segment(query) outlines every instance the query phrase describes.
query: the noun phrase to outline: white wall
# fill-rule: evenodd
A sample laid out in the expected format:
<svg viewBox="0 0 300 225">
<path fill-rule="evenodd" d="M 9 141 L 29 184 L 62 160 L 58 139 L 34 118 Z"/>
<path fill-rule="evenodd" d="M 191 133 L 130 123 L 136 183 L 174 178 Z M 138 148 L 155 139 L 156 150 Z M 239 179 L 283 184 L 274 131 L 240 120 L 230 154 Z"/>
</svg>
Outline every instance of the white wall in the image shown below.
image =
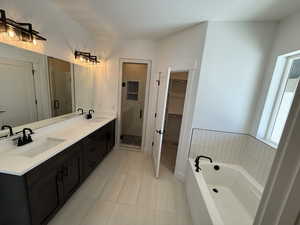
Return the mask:
<svg viewBox="0 0 300 225">
<path fill-rule="evenodd" d="M 182 70 L 195 69 L 200 67 L 203 44 L 205 39 L 206 29 L 206 23 L 201 23 L 192 27 L 176 33 L 169 36 L 159 41 L 158 46 L 158 71 L 165 71 L 169 65 L 172 67 L 172 71 L 178 71 Z"/>
<path fill-rule="evenodd" d="M 33 24 L 33 28 L 39 31 L 41 35 L 47 38 L 47 41 L 40 45 L 35 46 L 33 45 L 25 45 L 20 42 L 16 43 L 12 42 L 7 42 L 8 43 L 37 52 L 45 54 L 49 56 L 66 60 L 70 62 L 74 62 L 74 50 L 94 50 L 95 46 L 95 43 L 88 31 L 82 28 L 79 24 L 75 22 L 60 9 L 54 5 L 51 1 L 27 0 L 26 1 L 12 0 L 1 0 L 1 8 L 6 10 L 7 16 L 20 22 L 29 22 Z M 0 41 L 6 42 L 6 39 Z"/>
<path fill-rule="evenodd" d="M 300 45 L 299 41 L 300 37 L 300 32 L 299 28 L 300 20 L 300 12 L 289 17 L 288 17 L 280 22 L 278 28 L 272 50 L 271 54 L 268 61 L 265 77 L 261 91 L 258 96 L 260 96 L 256 111 L 256 120 L 268 121 L 272 108 L 272 104 L 274 101 L 278 88 L 280 81 L 281 76 L 273 76 L 274 73 L 282 74 L 282 68 L 281 64 L 284 63 L 284 57 L 278 57 L 291 53 L 300 53 Z M 258 129 L 258 134 L 260 136 L 264 133 L 266 128 L 266 124 L 265 124 L 258 128 L 258 124 L 253 124 L 256 125 L 252 127 L 252 131 L 254 134 Z M 269 91 L 272 93 L 266 97 Z M 265 109 L 264 107 L 266 103 L 267 107 Z M 278 65 L 276 63 L 278 58 Z M 272 85 L 270 84 L 272 80 Z"/>
<path fill-rule="evenodd" d="M 193 127 L 224 131 L 231 131 L 235 132 L 248 133 L 253 122 L 253 114 L 258 96 L 258 92 L 261 88 L 260 84 L 264 76 L 264 70 L 271 47 L 276 28 L 276 23 L 266 22 L 240 22 L 209 22 L 201 71 L 200 76 L 199 89 L 196 106 Z"/>
</svg>

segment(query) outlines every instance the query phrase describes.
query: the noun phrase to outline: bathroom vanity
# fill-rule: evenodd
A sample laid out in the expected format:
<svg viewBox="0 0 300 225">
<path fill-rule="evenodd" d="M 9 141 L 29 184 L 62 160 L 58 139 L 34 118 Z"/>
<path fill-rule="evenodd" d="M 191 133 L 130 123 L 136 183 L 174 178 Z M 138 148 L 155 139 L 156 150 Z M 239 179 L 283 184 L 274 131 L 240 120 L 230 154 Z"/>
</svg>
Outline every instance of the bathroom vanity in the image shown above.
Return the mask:
<svg viewBox="0 0 300 225">
<path fill-rule="evenodd" d="M 40 140 L 43 136 L 44 144 L 39 146 L 49 146 L 50 149 L 40 152 L 32 152 L 32 150 L 26 150 L 25 146 L 18 149 L 0 153 L 3 160 L 0 159 L 0 197 L 1 201 L 0 212 L 0 225 L 40 225 L 47 224 L 49 221 L 58 211 L 113 148 L 115 144 L 115 119 L 111 118 L 94 120 L 89 121 L 81 118 L 63 125 L 49 129 L 45 128 L 41 132 L 42 136 L 33 136 L 34 142 L 29 144 L 34 147 L 34 143 L 37 147 Z M 15 151 L 21 151 L 23 147 L 23 153 L 12 153 Z"/>
</svg>

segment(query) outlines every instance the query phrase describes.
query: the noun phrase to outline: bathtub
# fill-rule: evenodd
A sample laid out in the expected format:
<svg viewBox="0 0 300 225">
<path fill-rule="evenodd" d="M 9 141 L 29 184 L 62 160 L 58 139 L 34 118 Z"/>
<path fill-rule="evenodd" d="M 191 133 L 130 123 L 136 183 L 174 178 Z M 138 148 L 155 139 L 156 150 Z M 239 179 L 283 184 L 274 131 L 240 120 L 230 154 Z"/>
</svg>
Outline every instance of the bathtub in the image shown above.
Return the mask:
<svg viewBox="0 0 300 225">
<path fill-rule="evenodd" d="M 252 178 L 249 173 L 239 166 L 230 164 L 218 163 L 200 162 L 200 172 L 195 172 L 194 160 L 190 158 L 185 185 L 186 193 L 191 212 L 193 223 L 195 225 L 252 225 L 262 195 L 263 187 Z M 219 166 L 219 170 L 214 169 L 215 165 Z"/>
</svg>

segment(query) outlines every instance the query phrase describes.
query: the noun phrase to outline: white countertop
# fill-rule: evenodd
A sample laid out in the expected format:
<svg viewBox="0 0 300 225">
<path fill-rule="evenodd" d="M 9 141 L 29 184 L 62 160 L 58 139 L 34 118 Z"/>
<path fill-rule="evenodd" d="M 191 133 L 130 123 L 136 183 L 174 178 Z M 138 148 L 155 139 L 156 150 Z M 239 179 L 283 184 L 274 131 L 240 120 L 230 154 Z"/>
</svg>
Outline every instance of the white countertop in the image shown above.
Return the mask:
<svg viewBox="0 0 300 225">
<path fill-rule="evenodd" d="M 27 172 L 49 159 L 55 155 L 63 151 L 72 145 L 105 125 L 111 121 L 115 119 L 115 117 L 106 117 L 98 118 L 87 120 L 81 116 L 75 116 L 77 117 L 68 120 L 35 130 L 34 129 L 35 134 L 32 135 L 33 142 L 40 139 L 47 138 L 52 138 L 63 139 L 64 141 L 53 147 L 33 157 L 27 157 L 20 154 L 11 154 L 9 150 L 5 151 L 5 146 L 9 145 L 13 145 L 13 141 L 9 139 L 0 141 L 0 173 L 22 176 Z M 31 143 L 17 148 L 21 151 L 23 147 L 32 144 Z"/>
</svg>

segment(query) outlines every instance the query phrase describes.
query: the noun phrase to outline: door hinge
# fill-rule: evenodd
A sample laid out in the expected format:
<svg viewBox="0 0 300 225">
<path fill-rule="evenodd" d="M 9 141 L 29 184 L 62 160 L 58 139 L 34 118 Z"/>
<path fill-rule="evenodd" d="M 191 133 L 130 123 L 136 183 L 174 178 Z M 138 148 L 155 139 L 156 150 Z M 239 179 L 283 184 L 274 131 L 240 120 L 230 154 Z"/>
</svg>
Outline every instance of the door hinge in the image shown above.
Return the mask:
<svg viewBox="0 0 300 225">
<path fill-rule="evenodd" d="M 157 117 L 157 113 L 155 113 L 155 119 Z"/>
<path fill-rule="evenodd" d="M 35 103 L 37 106 L 38 102 L 35 98 Z"/>
<path fill-rule="evenodd" d="M 158 85 L 159 87 L 160 85 L 160 80 L 156 80 L 156 81 Z"/>
<path fill-rule="evenodd" d="M 152 142 L 152 146 L 154 146 L 154 142 Z"/>
<path fill-rule="evenodd" d="M 33 68 L 32 70 L 32 74 L 34 77 L 35 73 L 35 70 Z"/>
</svg>

